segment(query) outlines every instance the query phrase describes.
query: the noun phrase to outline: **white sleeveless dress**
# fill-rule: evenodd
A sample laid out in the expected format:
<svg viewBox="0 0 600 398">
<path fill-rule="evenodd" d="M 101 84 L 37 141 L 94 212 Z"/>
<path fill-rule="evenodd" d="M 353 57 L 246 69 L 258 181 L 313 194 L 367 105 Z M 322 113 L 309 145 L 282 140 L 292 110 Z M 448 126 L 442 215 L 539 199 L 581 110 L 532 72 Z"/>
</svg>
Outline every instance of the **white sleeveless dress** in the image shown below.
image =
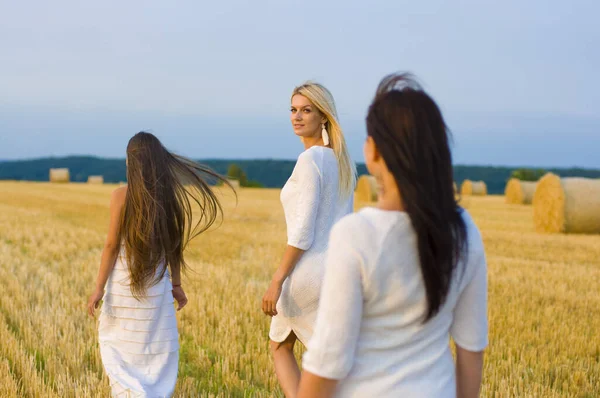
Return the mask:
<svg viewBox="0 0 600 398">
<path fill-rule="evenodd" d="M 125 259 L 121 252 L 107 282 L 99 322 L 99 331 L 100 353 L 104 368 L 109 378 L 113 397 L 171 397 L 174 391 L 178 370 L 179 350 L 178 333 L 171 282 L 167 271 L 162 279 L 155 285 L 148 288 L 145 296 L 138 301 L 132 296 L 129 285 L 129 275 Z"/>
</svg>

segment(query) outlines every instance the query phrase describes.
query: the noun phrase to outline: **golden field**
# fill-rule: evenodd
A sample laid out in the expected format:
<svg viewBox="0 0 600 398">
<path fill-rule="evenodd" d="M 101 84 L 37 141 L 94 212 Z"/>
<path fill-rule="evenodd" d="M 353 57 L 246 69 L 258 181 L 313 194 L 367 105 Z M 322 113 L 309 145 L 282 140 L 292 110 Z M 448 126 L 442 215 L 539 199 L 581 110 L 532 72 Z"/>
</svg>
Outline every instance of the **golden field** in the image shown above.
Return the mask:
<svg viewBox="0 0 600 398">
<path fill-rule="evenodd" d="M 0 397 L 108 397 L 109 389 L 99 356 L 95 321 L 87 316 L 84 305 L 93 288 L 108 222 L 108 198 L 115 185 L 101 185 L 0 182 Z M 534 232 L 531 206 L 507 205 L 501 196 L 467 197 L 463 204 L 473 215 L 485 238 L 489 272 L 489 301 L 490 345 L 486 353 L 483 397 L 600 397 L 600 235 L 541 235 Z M 255 397 L 280 396 L 269 353 L 267 336 L 269 321 L 260 310 L 260 300 L 285 246 L 285 224 L 277 190 L 240 190 L 237 204 L 231 192 L 223 193 L 226 215 L 223 225 L 195 239 L 186 258 L 194 271 L 183 281 L 190 303 L 178 315 L 181 336 L 180 371 L 177 393 L 179 397 Z"/>
</svg>

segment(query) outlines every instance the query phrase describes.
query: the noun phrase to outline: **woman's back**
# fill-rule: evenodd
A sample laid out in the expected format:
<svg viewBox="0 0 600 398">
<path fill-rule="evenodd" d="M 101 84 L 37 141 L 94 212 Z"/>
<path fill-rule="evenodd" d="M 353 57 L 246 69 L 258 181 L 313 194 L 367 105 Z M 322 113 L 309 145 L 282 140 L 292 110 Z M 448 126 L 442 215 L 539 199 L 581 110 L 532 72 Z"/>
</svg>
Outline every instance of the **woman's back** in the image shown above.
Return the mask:
<svg viewBox="0 0 600 398">
<path fill-rule="evenodd" d="M 221 208 L 218 200 L 203 177 L 208 175 L 220 180 L 224 179 L 206 168 L 190 160 L 170 153 L 153 134 L 141 132 L 132 137 L 127 146 L 127 186 L 116 189 L 111 196 L 109 229 L 103 252 L 95 289 L 88 302 L 88 313 L 93 316 L 100 300 L 103 299 L 98 331 L 102 363 L 110 381 L 113 396 L 150 396 L 170 397 L 174 391 L 178 373 L 179 341 L 174 302 L 178 301 L 178 311 L 186 305 L 187 298 L 181 284 L 181 271 L 185 268 L 184 249 L 188 241 L 210 227 L 220 213 Z M 193 223 L 192 202 L 199 205 L 201 213 L 198 223 Z"/>
<path fill-rule="evenodd" d="M 316 330 L 304 360 L 304 369 L 326 378 L 342 379 L 335 394 L 340 397 L 353 396 L 418 396 L 455 397 L 454 362 L 449 349 L 449 333 L 461 347 L 475 351 L 483 349 L 487 344 L 486 297 L 486 267 L 482 241 L 478 230 L 468 213 L 463 212 L 463 218 L 467 227 L 468 249 L 467 261 L 460 260 L 445 302 L 435 316 L 423 324 L 427 311 L 427 295 L 420 267 L 416 235 L 407 213 L 367 208 L 358 213 L 347 216 L 334 227 L 331 238 L 331 246 L 337 248 L 328 255 L 326 276 Z M 329 336 L 339 336 L 334 344 Z"/>
<path fill-rule="evenodd" d="M 342 196 L 340 190 L 340 182 L 338 161 L 335 156 L 334 152 L 330 148 L 320 147 L 315 147 L 308 150 L 313 152 L 313 156 L 322 176 L 321 187 L 323 193 L 320 202 L 318 203 L 319 213 L 317 217 L 316 234 L 316 248 L 327 247 L 330 232 L 336 222 L 353 211 L 354 197 L 352 193 L 347 197 Z"/>
</svg>

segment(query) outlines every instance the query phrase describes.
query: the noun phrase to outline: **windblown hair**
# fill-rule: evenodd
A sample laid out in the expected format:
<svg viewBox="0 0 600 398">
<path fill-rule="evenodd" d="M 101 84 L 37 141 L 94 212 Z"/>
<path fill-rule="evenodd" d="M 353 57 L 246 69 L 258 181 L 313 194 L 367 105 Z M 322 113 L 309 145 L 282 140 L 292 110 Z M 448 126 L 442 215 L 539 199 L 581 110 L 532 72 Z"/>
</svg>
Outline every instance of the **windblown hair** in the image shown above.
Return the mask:
<svg viewBox="0 0 600 398">
<path fill-rule="evenodd" d="M 308 82 L 299 86 L 294 89 L 291 98 L 295 95 L 301 95 L 307 98 L 327 119 L 325 126 L 330 139 L 330 145 L 335 154 L 338 161 L 339 177 L 339 186 L 342 197 L 348 197 L 353 194 L 355 188 L 357 175 L 356 168 L 350 157 L 342 130 L 339 123 L 334 99 L 330 91 L 321 84 L 314 82 Z"/>
<path fill-rule="evenodd" d="M 119 242 L 124 246 L 127 266 L 130 274 L 130 287 L 134 297 L 143 296 L 148 288 L 159 281 L 165 274 L 167 268 L 185 270 L 184 249 L 189 241 L 208 229 L 222 213 L 222 208 L 218 199 L 205 179 L 207 177 L 229 184 L 226 179 L 211 170 L 188 159 L 169 152 L 154 135 L 146 132 L 139 132 L 130 139 L 127 148 L 127 191 L 119 229 Z M 193 225 L 193 204 L 198 205 L 200 212 L 198 221 Z"/>
<path fill-rule="evenodd" d="M 435 316 L 445 302 L 457 267 L 463 255 L 468 253 L 467 229 L 454 193 L 452 160 L 449 143 L 450 135 L 440 110 L 435 102 L 419 85 L 410 74 L 392 74 L 382 80 L 367 115 L 366 122 L 368 135 L 372 137 L 388 168 L 394 177 L 402 198 L 404 207 L 416 232 L 421 271 L 425 286 L 428 305 L 425 322 Z"/>
</svg>

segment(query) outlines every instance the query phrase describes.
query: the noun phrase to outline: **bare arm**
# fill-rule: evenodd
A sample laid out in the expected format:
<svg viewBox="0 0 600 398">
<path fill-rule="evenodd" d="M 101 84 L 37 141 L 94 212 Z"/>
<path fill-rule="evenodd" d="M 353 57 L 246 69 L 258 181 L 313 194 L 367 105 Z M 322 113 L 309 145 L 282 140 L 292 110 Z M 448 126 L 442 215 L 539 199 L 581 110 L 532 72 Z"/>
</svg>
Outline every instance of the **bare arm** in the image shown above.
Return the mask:
<svg viewBox="0 0 600 398">
<path fill-rule="evenodd" d="M 323 378 L 307 371 L 303 371 L 302 375 L 297 398 L 329 398 L 334 394 L 338 381 L 336 380 Z"/>
<path fill-rule="evenodd" d="M 456 351 L 457 355 L 456 364 L 456 378 L 457 398 L 478 398 L 482 380 L 483 358 L 484 355 L 482 351 L 477 352 L 469 351 L 457 345 L 456 346 Z"/>
<path fill-rule="evenodd" d="M 272 316 L 277 316 L 276 305 L 281 293 L 284 281 L 292 272 L 305 251 L 309 250 L 314 241 L 316 220 L 320 198 L 320 187 L 321 181 L 320 172 L 313 159 L 301 154 L 295 167 L 292 177 L 299 188 L 294 198 L 295 204 L 288 227 L 287 246 L 279 266 L 272 279 L 269 287 L 262 300 L 262 309 L 265 314 Z"/>
<path fill-rule="evenodd" d="M 268 315 L 273 316 L 277 315 L 276 307 L 277 301 L 281 293 L 282 287 L 285 280 L 291 273 L 301 258 L 305 251 L 290 245 L 288 245 L 285 250 L 279 266 L 272 279 L 269 287 L 263 298 L 262 307 L 263 312 Z"/>
<path fill-rule="evenodd" d="M 175 265 L 171 265 L 170 267 L 171 273 L 171 280 L 174 287 L 182 285 L 181 284 L 181 268 L 179 264 Z"/>
<path fill-rule="evenodd" d="M 119 252 L 120 244 L 118 241 L 120 218 L 124 203 L 125 203 L 126 187 L 116 189 L 112 194 L 110 202 L 110 214 L 109 229 L 102 253 L 100 266 L 96 282 L 95 290 L 88 302 L 88 311 L 91 317 L 94 315 L 94 311 L 97 307 L 100 300 L 103 296 L 103 291 L 109 276 L 115 264 Z"/>
<path fill-rule="evenodd" d="M 103 290 L 116 261 L 120 246 L 120 242 L 118 242 L 119 226 L 121 213 L 125 200 L 126 188 L 124 187 L 114 191 L 111 197 L 110 208 L 110 214 L 109 229 L 102 253 L 101 263 L 96 283 L 96 289 Z"/>
<path fill-rule="evenodd" d="M 178 306 L 177 311 L 181 310 L 187 303 L 188 301 L 187 297 L 181 284 L 181 268 L 180 264 L 175 265 L 171 264 L 170 266 L 171 272 L 171 280 L 173 287 L 172 292 L 174 299 L 178 302 Z"/>
</svg>

